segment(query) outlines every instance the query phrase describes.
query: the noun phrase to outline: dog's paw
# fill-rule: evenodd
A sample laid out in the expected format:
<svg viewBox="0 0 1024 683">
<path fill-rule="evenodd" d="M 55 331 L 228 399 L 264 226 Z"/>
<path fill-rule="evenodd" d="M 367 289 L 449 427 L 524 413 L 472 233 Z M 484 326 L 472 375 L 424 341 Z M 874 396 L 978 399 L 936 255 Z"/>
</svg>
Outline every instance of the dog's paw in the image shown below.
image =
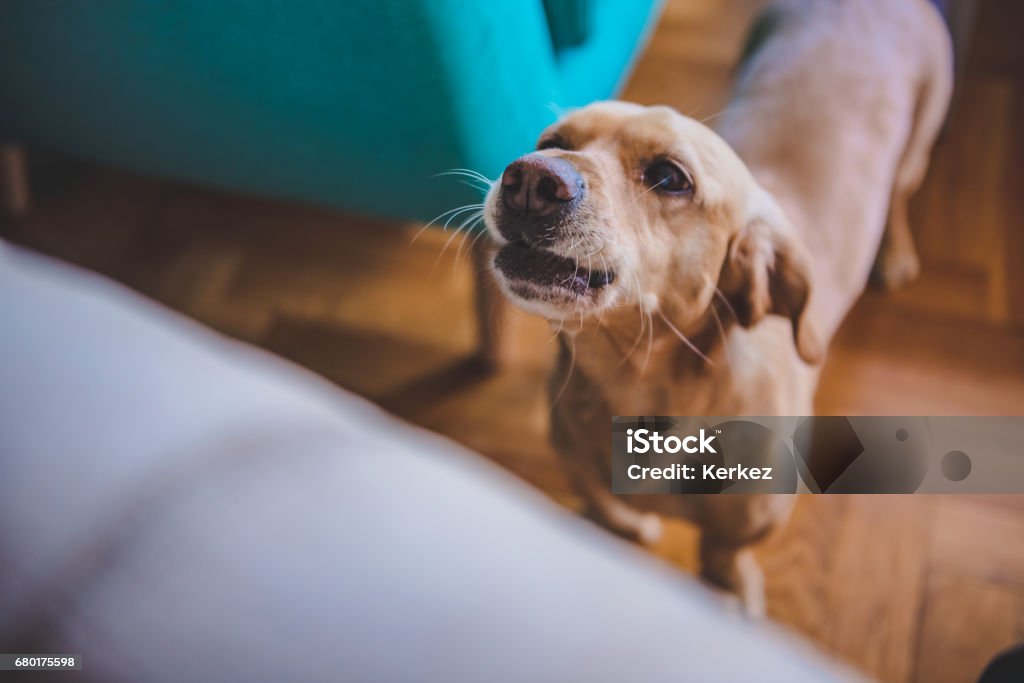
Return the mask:
<svg viewBox="0 0 1024 683">
<path fill-rule="evenodd" d="M 874 265 L 872 276 L 872 282 L 876 287 L 890 291 L 906 286 L 917 278 L 920 272 L 920 262 L 915 250 L 911 248 L 903 248 L 899 249 L 883 247 L 880 251 Z"/>
<path fill-rule="evenodd" d="M 748 618 L 758 620 L 765 618 L 767 613 L 766 585 L 763 571 L 752 553 L 747 553 L 738 558 L 737 568 L 740 579 L 739 585 L 737 588 L 743 614 Z"/>
<path fill-rule="evenodd" d="M 658 515 L 651 513 L 647 513 L 641 518 L 636 531 L 636 541 L 641 544 L 649 547 L 657 545 L 662 539 L 664 532 L 664 525 L 662 520 Z"/>
<path fill-rule="evenodd" d="M 704 580 L 703 585 L 708 588 L 715 597 L 720 600 L 725 609 L 732 613 L 751 621 L 759 621 L 766 618 L 766 602 L 763 594 L 759 595 L 741 595 Z"/>
<path fill-rule="evenodd" d="M 723 601 L 728 609 L 735 612 L 752 621 L 763 620 L 767 615 L 767 604 L 764 575 L 760 567 L 751 555 L 749 558 L 740 562 L 737 567 L 738 572 L 735 584 L 727 588 L 706 579 L 705 584 L 713 590 Z"/>
<path fill-rule="evenodd" d="M 737 552 L 733 551 L 706 555 L 702 558 L 701 576 L 705 583 L 724 599 L 731 608 L 751 620 L 763 619 L 767 612 L 766 584 L 764 574 L 753 552 L 748 548 Z"/>
<path fill-rule="evenodd" d="M 630 510 L 629 519 L 602 514 L 593 508 L 589 508 L 584 511 L 584 516 L 617 536 L 627 541 L 648 547 L 656 546 L 662 538 L 664 533 L 664 527 L 662 519 L 654 513 L 640 513 Z"/>
</svg>

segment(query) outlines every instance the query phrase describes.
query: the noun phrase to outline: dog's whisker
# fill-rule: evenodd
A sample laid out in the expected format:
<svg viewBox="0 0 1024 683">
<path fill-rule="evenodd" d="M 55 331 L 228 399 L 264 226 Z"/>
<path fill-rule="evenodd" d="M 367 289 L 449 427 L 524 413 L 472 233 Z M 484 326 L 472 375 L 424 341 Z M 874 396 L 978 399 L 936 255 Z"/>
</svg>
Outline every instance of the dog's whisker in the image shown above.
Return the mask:
<svg viewBox="0 0 1024 683">
<path fill-rule="evenodd" d="M 602 264 L 602 272 L 606 273 L 610 272 L 608 270 L 607 262 L 603 254 L 598 254 Z M 602 326 L 604 317 L 606 311 L 606 307 L 602 307 L 599 317 L 598 326 Z"/>
<path fill-rule="evenodd" d="M 589 258 L 600 253 L 605 247 L 604 241 L 602 239 L 596 248 L 592 251 L 588 253 L 582 255 L 581 258 Z"/>
<path fill-rule="evenodd" d="M 673 333 L 693 352 L 711 366 L 716 364 L 711 360 L 677 328 L 671 322 L 659 309 L 658 315 Z"/>
<path fill-rule="evenodd" d="M 635 204 L 639 199 L 659 186 L 663 184 L 669 180 L 668 178 L 665 178 L 646 189 L 635 197 L 634 196 L 633 203 Z"/>
<path fill-rule="evenodd" d="M 481 211 L 472 213 L 458 226 L 457 231 L 465 233 L 473 230 L 484 218 L 482 209 Z"/>
<path fill-rule="evenodd" d="M 435 224 L 439 220 L 451 213 L 465 208 L 467 207 L 456 207 L 455 209 L 451 209 L 439 215 L 424 225 L 414 236 L 410 242 L 410 245 L 414 243 L 424 232 Z"/>
<path fill-rule="evenodd" d="M 634 270 L 633 274 L 634 282 L 636 286 L 636 293 L 635 293 L 638 304 L 642 303 L 643 294 L 643 290 L 640 283 L 638 275 Z"/>
<path fill-rule="evenodd" d="M 461 206 L 447 210 L 430 221 L 421 228 L 414 236 L 410 242 L 410 246 L 428 229 L 451 213 L 453 217 L 464 211 L 484 208 L 484 204 L 478 203 Z M 446 222 L 445 227 L 448 227 Z"/>
<path fill-rule="evenodd" d="M 487 235 L 486 229 L 482 229 L 477 232 L 477 234 L 470 243 L 470 251 L 474 248 L 479 240 Z M 482 222 L 484 216 L 481 216 L 478 220 Z"/>
<path fill-rule="evenodd" d="M 485 195 L 490 190 L 490 186 L 481 187 L 475 183 L 471 180 L 459 179 L 458 182 L 467 186 L 473 189 L 483 193 Z"/>
<path fill-rule="evenodd" d="M 432 177 L 455 176 L 464 176 L 478 180 L 483 182 L 492 187 L 496 181 L 489 179 L 481 173 L 472 169 L 460 168 L 454 168 L 433 175 Z"/>
<path fill-rule="evenodd" d="M 480 238 L 485 234 L 485 230 L 478 230 L 477 226 L 483 218 L 478 218 L 471 223 L 467 229 L 468 232 L 476 231 L 476 235 L 472 236 L 472 240 L 468 234 L 460 244 L 458 248 L 453 262 L 452 271 L 453 275 L 457 276 L 459 272 L 459 268 L 463 255 L 464 250 L 468 253 L 473 251 Z M 474 264 L 470 262 L 470 269 Z"/>
<path fill-rule="evenodd" d="M 731 105 L 724 108 L 716 113 L 700 119 L 701 124 L 706 124 L 710 121 L 721 116 L 729 111 L 733 107 Z"/>
<path fill-rule="evenodd" d="M 464 234 L 465 230 L 471 223 L 482 219 L 482 210 L 478 213 L 472 214 L 453 230 L 451 235 L 445 243 L 434 262 L 431 273 L 435 271 L 444 255 L 447 251 L 454 239 L 459 236 Z M 449 225 L 446 223 L 445 228 Z M 449 221 L 453 220 L 449 217 Z"/>
<path fill-rule="evenodd" d="M 490 191 L 496 182 L 487 178 L 481 173 L 468 169 L 450 169 L 450 170 L 435 174 L 431 177 L 436 178 L 438 177 L 451 176 L 457 177 L 459 182 L 485 194 Z"/>
<path fill-rule="evenodd" d="M 472 248 L 485 232 L 480 229 L 472 239 L 464 239 L 460 244 L 457 250 L 453 264 L 453 270 L 457 269 L 464 250 L 467 244 Z M 461 231 L 472 232 L 484 219 L 482 210 L 479 214 L 472 215 L 470 221 L 459 228 Z"/>
<path fill-rule="evenodd" d="M 716 285 L 715 290 L 715 294 L 724 304 L 728 309 L 734 320 L 738 322 L 738 317 L 734 309 L 726 296 L 722 292 Z"/>
<path fill-rule="evenodd" d="M 718 331 L 722 341 L 722 346 L 726 361 L 731 373 L 732 369 L 731 359 L 728 347 L 728 343 L 723 324 L 713 304 L 710 308 L 715 320 Z"/>
<path fill-rule="evenodd" d="M 452 242 L 456 238 L 462 233 L 456 230 L 451 235 L 445 243 L 437 257 L 431 269 L 431 275 L 435 272 L 442 258 Z"/>
<path fill-rule="evenodd" d="M 467 212 L 474 212 L 470 215 L 475 215 L 476 211 L 483 212 L 483 204 L 478 205 L 467 205 L 463 210 L 453 214 L 447 218 L 442 229 L 446 232 L 450 224 L 460 215 Z"/>
<path fill-rule="evenodd" d="M 654 332 L 653 313 L 646 311 L 646 315 L 648 319 L 649 337 L 648 346 L 644 362 L 639 374 L 637 376 L 637 382 L 643 379 L 653 350 Z"/>
<path fill-rule="evenodd" d="M 555 331 L 553 335 L 547 340 L 546 344 L 551 342 L 558 338 L 562 331 L 565 321 L 562 317 L 559 321 L 558 327 Z"/>
<path fill-rule="evenodd" d="M 623 307 L 635 308 L 638 312 L 639 331 L 633 342 L 625 352 L 620 360 L 602 377 L 598 381 L 599 384 L 603 384 L 630 359 L 635 352 L 644 336 L 646 329 L 645 320 L 642 308 L 627 300 L 615 306 L 616 308 Z M 615 336 L 612 330 L 605 331 L 599 327 L 599 332 L 604 331 L 610 343 L 614 348 L 619 349 L 618 345 L 615 341 Z M 638 301 L 640 300 L 642 291 L 637 273 L 633 272 L 633 279 L 636 286 L 636 296 Z"/>
<path fill-rule="evenodd" d="M 566 110 L 556 102 L 551 101 L 547 103 L 546 108 L 559 119 L 563 118 L 566 114 Z"/>
<path fill-rule="evenodd" d="M 643 339 L 646 330 L 649 339 L 643 363 L 640 367 L 633 383 L 633 390 L 635 391 L 644 378 L 646 371 L 653 349 L 653 318 L 651 314 L 642 307 L 640 307 L 641 323 L 641 333 L 639 338 Z"/>
<path fill-rule="evenodd" d="M 568 338 L 568 348 L 570 356 L 570 361 L 565 378 L 558 392 L 551 402 L 551 406 L 550 410 L 553 411 L 558 402 L 568 386 L 575 367 L 576 358 L 575 337 L 571 335 L 566 335 Z"/>
</svg>

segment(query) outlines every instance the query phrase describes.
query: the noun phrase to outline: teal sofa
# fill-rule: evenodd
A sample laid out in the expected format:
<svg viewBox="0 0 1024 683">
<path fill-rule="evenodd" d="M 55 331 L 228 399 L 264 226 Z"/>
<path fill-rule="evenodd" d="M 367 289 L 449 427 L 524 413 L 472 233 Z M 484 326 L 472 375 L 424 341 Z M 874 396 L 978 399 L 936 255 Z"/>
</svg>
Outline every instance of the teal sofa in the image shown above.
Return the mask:
<svg viewBox="0 0 1024 683">
<path fill-rule="evenodd" d="M 646 0 L 152 0 L 8 0 L 0 6 L 0 140 L 50 147 L 85 159 L 145 173 L 242 191 L 329 205 L 391 218 L 425 219 L 480 196 L 453 177 L 435 175 L 452 168 L 471 168 L 494 179 L 507 162 L 530 148 L 540 130 L 554 119 L 557 111 L 615 95 L 654 20 L 659 2 Z"/>
</svg>

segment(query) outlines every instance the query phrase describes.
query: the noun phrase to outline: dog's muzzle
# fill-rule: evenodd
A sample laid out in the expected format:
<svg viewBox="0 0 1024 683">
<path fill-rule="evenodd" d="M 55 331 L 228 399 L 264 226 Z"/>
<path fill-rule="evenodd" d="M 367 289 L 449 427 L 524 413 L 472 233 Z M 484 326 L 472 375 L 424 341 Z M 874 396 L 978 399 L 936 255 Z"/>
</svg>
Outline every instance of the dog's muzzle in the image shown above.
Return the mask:
<svg viewBox="0 0 1024 683">
<path fill-rule="evenodd" d="M 536 245 L 558 241 L 560 228 L 580 203 L 585 192 L 585 184 L 582 176 L 570 161 L 537 153 L 530 153 L 513 162 L 504 170 L 500 183 L 500 205 L 497 227 L 504 237 L 511 242 L 521 241 Z"/>
<path fill-rule="evenodd" d="M 496 253 L 494 264 L 514 293 L 524 299 L 569 300 L 593 299 L 597 292 L 613 282 L 616 277 L 614 271 L 593 269 L 590 257 L 582 264 L 575 255 L 563 249 L 566 242 L 572 242 L 571 220 L 583 200 L 586 190 L 585 180 L 570 160 L 533 152 L 516 160 L 507 167 L 502 175 L 494 218 L 495 227 L 507 241 Z"/>
</svg>

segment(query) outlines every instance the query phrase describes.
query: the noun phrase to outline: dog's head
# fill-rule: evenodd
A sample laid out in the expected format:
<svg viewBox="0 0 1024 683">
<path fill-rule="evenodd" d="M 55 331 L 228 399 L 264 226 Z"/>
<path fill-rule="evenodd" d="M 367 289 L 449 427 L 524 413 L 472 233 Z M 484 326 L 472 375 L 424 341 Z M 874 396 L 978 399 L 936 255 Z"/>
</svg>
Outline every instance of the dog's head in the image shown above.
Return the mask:
<svg viewBox="0 0 1024 683">
<path fill-rule="evenodd" d="M 535 151 L 512 162 L 487 195 L 484 215 L 489 232 L 498 246 L 492 263 L 497 280 L 510 298 L 522 307 L 553 320 L 576 318 L 598 321 L 635 307 L 667 316 L 682 330 L 701 324 L 719 292 L 729 302 L 739 323 L 749 327 L 771 312 L 791 319 L 798 350 L 808 362 L 817 359 L 817 342 L 802 318 L 811 291 L 809 258 L 773 198 L 759 186 L 733 150 L 709 128 L 666 107 L 646 107 L 618 102 L 600 102 L 571 113 L 543 133 Z"/>
</svg>

